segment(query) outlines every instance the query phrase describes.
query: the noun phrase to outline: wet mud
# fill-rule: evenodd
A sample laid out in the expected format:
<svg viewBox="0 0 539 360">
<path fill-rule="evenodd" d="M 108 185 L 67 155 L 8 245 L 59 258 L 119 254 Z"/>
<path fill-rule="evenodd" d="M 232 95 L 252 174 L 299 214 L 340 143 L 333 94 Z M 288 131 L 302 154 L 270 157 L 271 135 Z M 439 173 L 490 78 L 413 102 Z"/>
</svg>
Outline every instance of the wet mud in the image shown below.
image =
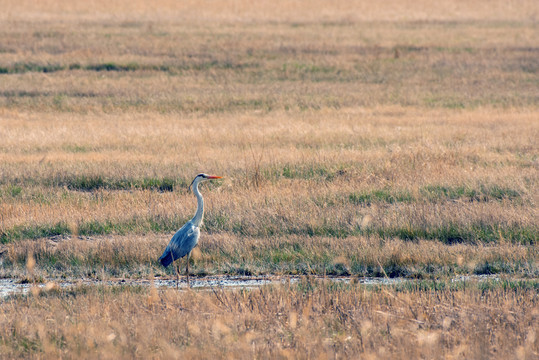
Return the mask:
<svg viewBox="0 0 539 360">
<path fill-rule="evenodd" d="M 66 289 L 79 286 L 131 286 L 154 287 L 158 289 L 177 288 L 182 291 L 189 288 L 185 278 L 181 278 L 178 285 L 175 278 L 162 279 L 158 278 L 152 280 L 146 279 L 110 279 L 106 280 L 86 279 L 70 279 L 54 280 L 44 283 L 21 282 L 20 279 L 0 279 L 0 298 L 5 298 L 11 295 L 23 295 L 32 290 L 45 291 L 53 289 Z M 294 276 L 224 276 L 191 277 L 190 284 L 191 289 L 211 290 L 217 288 L 256 288 L 265 285 L 295 283 L 299 282 L 304 277 Z M 311 276 L 316 279 L 335 282 L 348 283 L 353 282 L 365 285 L 393 285 L 405 282 L 413 282 L 418 280 L 402 278 L 332 277 Z M 462 276 L 451 279 L 452 282 L 467 281 L 499 280 L 497 276 L 480 275 L 478 276 Z"/>
</svg>

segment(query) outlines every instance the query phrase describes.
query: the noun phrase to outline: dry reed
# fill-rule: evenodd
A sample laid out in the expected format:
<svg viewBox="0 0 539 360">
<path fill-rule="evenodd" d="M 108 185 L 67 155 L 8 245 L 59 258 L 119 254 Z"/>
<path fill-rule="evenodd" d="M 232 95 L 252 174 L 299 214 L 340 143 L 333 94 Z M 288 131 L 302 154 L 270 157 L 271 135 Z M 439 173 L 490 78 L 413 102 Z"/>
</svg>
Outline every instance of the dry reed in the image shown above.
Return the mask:
<svg viewBox="0 0 539 360">
<path fill-rule="evenodd" d="M 0 276 L 32 281 L 51 281 L 44 291 L 0 299 L 0 356 L 12 358 L 358 358 L 537 358 L 538 181 L 537 2 L 473 1 L 388 1 L 377 4 L 363 1 L 155 1 L 48 1 L 6 0 L 0 15 Z M 179 292 L 135 287 L 78 287 L 59 289 L 54 278 L 171 277 L 155 262 L 171 235 L 193 213 L 194 199 L 186 188 L 193 176 L 202 171 L 225 176 L 225 181 L 204 186 L 207 209 L 203 236 L 191 270 L 197 275 L 216 274 L 325 275 L 410 277 L 418 280 L 387 288 L 332 283 L 304 277 L 301 283 L 252 289 Z M 452 277 L 472 274 L 498 274 L 497 280 L 482 283 L 450 282 Z"/>
<path fill-rule="evenodd" d="M 0 310 L 0 347 L 5 356 L 52 358 L 71 356 L 86 358 L 242 358 L 388 358 L 509 358 L 530 359 L 537 355 L 537 290 L 524 284 L 517 285 L 513 283 L 449 284 L 435 291 L 418 288 L 368 288 L 357 285 L 340 285 L 304 278 L 299 284 L 240 290 L 184 291 L 131 288 L 78 287 L 68 290 L 53 289 L 28 297 L 15 297 L 3 301 Z"/>
</svg>

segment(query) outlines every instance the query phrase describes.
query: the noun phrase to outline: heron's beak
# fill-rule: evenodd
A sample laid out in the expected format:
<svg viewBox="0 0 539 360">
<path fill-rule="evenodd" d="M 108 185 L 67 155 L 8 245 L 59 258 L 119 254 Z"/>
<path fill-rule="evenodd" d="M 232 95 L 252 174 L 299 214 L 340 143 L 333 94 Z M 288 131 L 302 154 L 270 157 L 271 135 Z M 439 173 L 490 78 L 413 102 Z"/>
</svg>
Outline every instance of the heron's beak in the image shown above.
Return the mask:
<svg viewBox="0 0 539 360">
<path fill-rule="evenodd" d="M 220 179 L 223 177 L 219 176 L 208 176 L 207 179 Z"/>
</svg>

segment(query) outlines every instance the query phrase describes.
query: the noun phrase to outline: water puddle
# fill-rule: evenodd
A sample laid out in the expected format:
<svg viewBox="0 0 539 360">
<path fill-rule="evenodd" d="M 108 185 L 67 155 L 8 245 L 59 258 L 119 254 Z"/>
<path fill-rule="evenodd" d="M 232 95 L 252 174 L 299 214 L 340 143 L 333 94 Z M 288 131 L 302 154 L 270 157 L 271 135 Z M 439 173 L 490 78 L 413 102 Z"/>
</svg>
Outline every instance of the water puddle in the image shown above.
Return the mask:
<svg viewBox="0 0 539 360">
<path fill-rule="evenodd" d="M 88 286 L 138 286 L 149 287 L 153 286 L 159 289 L 176 288 L 176 279 L 156 279 L 152 280 L 142 279 L 116 279 L 104 280 L 82 279 L 58 280 L 42 284 L 22 283 L 17 279 L 11 279 L 0 279 L 0 298 L 4 298 L 10 295 L 21 294 L 26 294 L 33 289 L 40 291 L 45 291 L 59 288 L 64 289 L 81 285 Z M 275 284 L 298 283 L 303 277 L 295 276 L 208 276 L 201 278 L 191 278 L 190 284 L 191 288 L 198 289 L 229 288 L 256 288 L 264 285 Z M 346 283 L 354 281 L 360 284 L 369 285 L 394 285 L 400 283 L 418 281 L 404 278 L 375 278 L 327 277 L 314 276 L 315 279 L 324 279 L 328 281 Z M 471 276 L 460 276 L 452 279 L 451 282 L 471 281 L 500 280 L 496 275 L 473 275 Z M 187 289 L 188 286 L 184 278 L 180 278 L 179 289 Z"/>
</svg>

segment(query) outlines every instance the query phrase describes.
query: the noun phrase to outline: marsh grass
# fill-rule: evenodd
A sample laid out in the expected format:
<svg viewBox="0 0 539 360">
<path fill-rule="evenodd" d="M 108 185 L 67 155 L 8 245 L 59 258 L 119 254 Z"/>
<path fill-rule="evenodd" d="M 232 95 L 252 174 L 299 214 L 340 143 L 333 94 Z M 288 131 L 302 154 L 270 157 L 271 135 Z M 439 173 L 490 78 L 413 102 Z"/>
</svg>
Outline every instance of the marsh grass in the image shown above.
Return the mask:
<svg viewBox="0 0 539 360">
<path fill-rule="evenodd" d="M 536 183 L 537 179 L 534 112 L 498 112 L 494 115 L 486 109 L 460 113 L 397 108 L 366 111 L 342 110 L 299 115 L 299 120 L 286 113 L 231 116 L 222 117 L 178 119 L 170 115 L 78 115 L 75 119 L 64 114 L 45 114 L 39 118 L 31 114 L 4 113 L 2 125 L 8 136 L 1 146 L 3 166 L 0 182 L 0 240 L 16 253 L 25 254 L 24 241 L 55 237 L 146 236 L 161 238 L 163 248 L 173 232 L 192 216 L 196 202 L 187 188 L 191 175 L 204 171 L 225 176 L 225 180 L 203 186 L 206 203 L 204 235 L 208 241 L 221 235 L 254 240 L 262 250 L 249 252 L 238 241 L 237 248 L 250 253 L 243 258 L 235 251 L 209 251 L 212 259 L 222 265 L 214 267 L 208 261 L 197 271 L 236 273 L 305 273 L 309 267 L 317 273 L 383 275 L 378 266 L 364 257 L 353 257 L 362 250 L 361 238 L 391 242 L 398 239 L 413 244 L 426 240 L 436 245 L 501 246 L 508 244 L 533 249 L 537 244 Z M 536 273 L 537 253 L 531 250 L 525 260 L 513 265 L 507 252 L 494 262 L 480 258 L 474 266 L 463 267 L 460 271 L 470 273 Z M 451 274 L 446 262 L 437 263 L 418 250 L 412 264 L 383 262 L 382 268 L 393 276 L 422 276 L 430 271 Z M 315 238 L 327 238 L 337 243 L 350 238 L 355 244 L 342 254 L 347 266 L 334 264 L 332 255 L 305 256 L 305 244 Z M 158 251 L 147 257 L 136 257 L 119 267 L 114 259 L 104 261 L 102 267 L 129 277 L 129 267 L 152 270 Z M 293 249 L 272 249 L 273 241 L 288 237 L 295 238 Z M 85 264 L 79 273 L 91 272 L 91 262 L 72 262 L 75 267 Z M 48 263 L 46 255 L 42 263 L 42 271 L 58 274 Z M 67 255 L 62 257 L 62 269 L 68 268 Z M 21 260 L 3 262 L 8 269 Z M 170 157 L 162 156 L 170 151 L 177 155 Z M 508 136 L 519 141 L 505 141 Z"/>
<path fill-rule="evenodd" d="M 481 16 L 460 18 L 449 3 L 439 8 L 407 1 L 389 6 L 402 9 L 402 17 L 388 15 L 384 5 L 342 4 L 338 6 L 317 2 L 319 11 L 309 16 L 301 3 L 290 11 L 279 11 L 252 4 L 232 5 L 226 2 L 218 15 L 209 3 L 185 8 L 186 4 L 168 5 L 169 16 L 153 9 L 116 16 L 131 18 L 130 26 L 105 18 L 112 10 L 107 6 L 99 16 L 93 9 L 76 4 L 77 11 L 66 13 L 55 8 L 41 6 L 43 21 L 28 21 L 37 14 L 11 1 L 6 7 L 21 10 L 6 12 L 9 21 L 3 21 L 0 31 L 4 40 L 0 52 L 0 104 L 3 108 L 72 113 L 105 112 L 145 112 L 193 114 L 201 115 L 251 111 L 271 112 L 280 111 L 302 112 L 335 109 L 400 105 L 452 110 L 486 108 L 537 107 L 537 48 L 531 0 L 517 8 L 501 5 L 492 10 L 479 5 Z M 424 6 L 440 16 L 435 19 L 425 19 Z M 234 7 L 248 12 L 238 19 Z M 145 7 L 139 0 L 136 5 L 129 4 L 130 9 Z M 291 4 L 281 3 L 275 8 L 288 9 Z M 58 22 L 65 21 L 70 25 L 60 26 Z M 188 15 L 199 12 L 204 15 Z"/>
<path fill-rule="evenodd" d="M 191 272 L 197 276 L 223 274 L 238 275 L 303 275 L 320 274 L 345 276 L 404 277 L 419 279 L 442 278 L 470 274 L 495 274 L 534 278 L 538 276 L 537 247 L 508 243 L 492 245 L 478 245 L 464 244 L 446 245 L 439 242 L 426 240 L 411 241 L 394 238 L 351 236 L 340 239 L 319 236 L 306 238 L 300 235 L 265 238 L 248 237 L 222 233 L 214 236 L 205 236 L 201 239 L 200 250 L 191 260 Z M 163 277 L 174 276 L 174 269 L 162 269 L 157 260 L 169 239 L 165 236 L 149 233 L 143 236 L 139 235 L 55 238 L 44 240 L 23 240 L 7 244 L 2 255 L 3 267 L 0 275 L 4 277 L 25 277 L 25 267 L 30 252 L 35 260 L 35 272 L 44 278 L 75 277 L 85 277 L 105 279 L 109 276 L 138 278 L 151 275 Z"/>
<path fill-rule="evenodd" d="M 101 176 L 87 176 L 81 175 L 73 178 L 59 178 L 50 180 L 43 185 L 65 187 L 71 190 L 88 191 L 92 191 L 101 189 L 112 190 L 125 190 L 138 189 L 145 190 L 147 189 L 159 191 L 173 191 L 175 186 L 187 186 L 183 180 L 179 180 L 166 178 L 118 179 L 105 178 Z"/>
<path fill-rule="evenodd" d="M 0 13 L 0 276 L 45 287 L 32 286 L 30 293 L 0 299 L 0 357 L 15 358 L 507 358 L 528 359 L 537 357 L 538 227 L 538 92 L 537 1 L 502 2 L 362 1 L 162 1 L 4 1 Z M 301 276 L 301 282 L 253 289 L 175 291 L 141 287 L 76 286 L 63 290 L 55 279 L 172 278 L 173 268 L 163 269 L 157 260 L 175 230 L 194 214 L 195 200 L 186 187 L 200 171 L 224 176 L 224 180 L 203 185 L 207 213 L 198 250 L 193 253 L 190 267 L 194 277 L 212 274 Z M 415 280 L 388 287 L 362 286 L 355 279 L 362 276 L 411 278 Z M 465 279 L 471 275 L 497 275 L 495 280 L 476 282 Z M 350 284 L 330 282 L 324 276 L 351 276 Z"/>
<path fill-rule="evenodd" d="M 484 356 L 505 358 L 517 354 L 522 358 L 533 357 L 538 349 L 536 333 L 537 281 L 505 281 L 476 283 L 426 282 L 390 287 L 373 287 L 356 284 L 339 284 L 305 277 L 297 284 L 288 284 L 252 289 L 197 291 L 160 290 L 137 287 L 95 287 L 77 286 L 70 289 L 53 288 L 25 296 L 15 296 L 2 300 L 0 335 L 2 351 L 6 356 L 55 357 L 67 354 L 94 357 L 114 355 L 121 358 L 144 357 L 199 357 L 270 358 L 354 357 L 364 356 L 383 357 L 436 357 L 450 356 L 476 358 Z"/>
</svg>

